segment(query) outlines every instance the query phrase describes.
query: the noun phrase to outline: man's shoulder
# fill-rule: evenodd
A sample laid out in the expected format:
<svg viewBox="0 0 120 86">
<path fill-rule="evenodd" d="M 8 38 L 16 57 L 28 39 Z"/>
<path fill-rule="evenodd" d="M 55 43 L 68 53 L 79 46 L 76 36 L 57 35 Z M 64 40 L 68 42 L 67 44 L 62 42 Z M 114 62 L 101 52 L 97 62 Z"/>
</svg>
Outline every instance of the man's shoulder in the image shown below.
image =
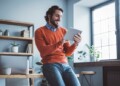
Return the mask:
<svg viewBox="0 0 120 86">
<path fill-rule="evenodd" d="M 44 26 L 42 26 L 38 28 L 35 30 L 39 32 L 45 29 L 47 27 Z"/>
<path fill-rule="evenodd" d="M 46 27 L 44 26 L 42 26 L 40 27 L 35 30 L 35 34 L 39 34 L 39 35 L 43 33 L 44 32 L 46 31 L 44 31 Z"/>
<path fill-rule="evenodd" d="M 37 28 L 37 30 L 41 30 L 47 28 L 44 26 L 40 26 L 42 27 Z"/>
</svg>

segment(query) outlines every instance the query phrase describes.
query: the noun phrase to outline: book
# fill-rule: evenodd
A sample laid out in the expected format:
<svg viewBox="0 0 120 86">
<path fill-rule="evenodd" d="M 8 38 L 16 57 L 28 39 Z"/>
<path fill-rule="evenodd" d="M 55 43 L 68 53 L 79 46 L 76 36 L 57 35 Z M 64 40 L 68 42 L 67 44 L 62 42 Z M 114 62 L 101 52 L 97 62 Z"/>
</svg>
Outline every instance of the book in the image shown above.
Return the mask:
<svg viewBox="0 0 120 86">
<path fill-rule="evenodd" d="M 75 40 L 73 39 L 75 35 L 77 35 L 79 32 L 81 35 L 82 31 L 77 29 L 72 28 L 68 30 L 64 37 L 64 40 L 68 40 L 73 41 Z"/>
<path fill-rule="evenodd" d="M 21 32 L 21 36 L 24 37 L 29 37 L 30 36 L 29 31 L 30 30 L 22 30 Z"/>
</svg>

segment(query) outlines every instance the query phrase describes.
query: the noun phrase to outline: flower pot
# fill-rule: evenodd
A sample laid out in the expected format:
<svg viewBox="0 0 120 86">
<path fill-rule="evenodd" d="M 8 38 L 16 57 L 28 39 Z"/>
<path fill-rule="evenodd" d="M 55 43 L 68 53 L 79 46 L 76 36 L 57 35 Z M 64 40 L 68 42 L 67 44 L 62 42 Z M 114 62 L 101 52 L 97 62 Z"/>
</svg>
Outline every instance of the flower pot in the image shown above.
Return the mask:
<svg viewBox="0 0 120 86">
<path fill-rule="evenodd" d="M 90 61 L 92 62 L 96 62 L 96 57 L 92 56 L 90 56 Z"/>
<path fill-rule="evenodd" d="M 6 68 L 2 68 L 1 70 L 2 74 L 6 75 L 10 75 L 11 73 L 11 68 L 7 67 Z"/>
<path fill-rule="evenodd" d="M 18 48 L 20 47 L 17 46 L 13 46 L 12 48 L 12 52 L 18 52 Z"/>
</svg>

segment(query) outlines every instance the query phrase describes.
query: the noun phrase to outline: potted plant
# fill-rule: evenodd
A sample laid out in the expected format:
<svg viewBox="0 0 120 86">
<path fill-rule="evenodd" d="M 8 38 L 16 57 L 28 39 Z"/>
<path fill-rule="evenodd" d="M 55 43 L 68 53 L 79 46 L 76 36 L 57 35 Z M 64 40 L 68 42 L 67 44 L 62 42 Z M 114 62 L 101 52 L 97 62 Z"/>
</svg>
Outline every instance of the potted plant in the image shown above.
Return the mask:
<svg viewBox="0 0 120 86">
<path fill-rule="evenodd" d="M 84 57 L 85 59 L 87 52 L 82 50 L 77 52 L 79 53 L 77 54 L 80 54 L 78 58 L 80 60 Z"/>
<path fill-rule="evenodd" d="M 100 52 L 96 50 L 94 46 L 92 45 L 93 46 L 89 46 L 87 43 L 86 46 L 89 50 L 90 58 L 90 59 L 93 63 L 93 61 L 98 61 L 98 59 L 100 56 Z"/>
<path fill-rule="evenodd" d="M 98 60 L 100 56 L 100 52 L 96 50 L 94 46 L 92 46 L 94 45 L 90 46 L 87 44 L 84 45 L 88 48 L 89 51 L 90 59 L 91 62 L 98 61 Z M 80 60 L 84 57 L 85 58 L 87 54 L 87 52 L 82 50 L 77 52 L 79 53 L 77 54 L 80 54 L 78 58 Z"/>
<path fill-rule="evenodd" d="M 1 72 L 2 74 L 9 75 L 11 74 L 11 67 L 2 67 Z"/>
<path fill-rule="evenodd" d="M 19 47 L 19 43 L 18 45 L 15 41 L 12 43 L 11 42 L 12 47 L 11 51 L 12 49 L 12 52 L 18 52 Z"/>
</svg>

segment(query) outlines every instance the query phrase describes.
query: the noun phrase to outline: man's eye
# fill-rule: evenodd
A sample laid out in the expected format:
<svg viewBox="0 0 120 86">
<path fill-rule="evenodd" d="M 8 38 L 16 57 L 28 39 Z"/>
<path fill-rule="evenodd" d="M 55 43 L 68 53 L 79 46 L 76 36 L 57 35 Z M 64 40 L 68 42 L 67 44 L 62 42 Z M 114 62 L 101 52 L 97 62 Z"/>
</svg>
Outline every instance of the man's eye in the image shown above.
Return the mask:
<svg viewBox="0 0 120 86">
<path fill-rule="evenodd" d="M 59 15 L 56 15 L 56 17 L 59 17 Z"/>
</svg>

